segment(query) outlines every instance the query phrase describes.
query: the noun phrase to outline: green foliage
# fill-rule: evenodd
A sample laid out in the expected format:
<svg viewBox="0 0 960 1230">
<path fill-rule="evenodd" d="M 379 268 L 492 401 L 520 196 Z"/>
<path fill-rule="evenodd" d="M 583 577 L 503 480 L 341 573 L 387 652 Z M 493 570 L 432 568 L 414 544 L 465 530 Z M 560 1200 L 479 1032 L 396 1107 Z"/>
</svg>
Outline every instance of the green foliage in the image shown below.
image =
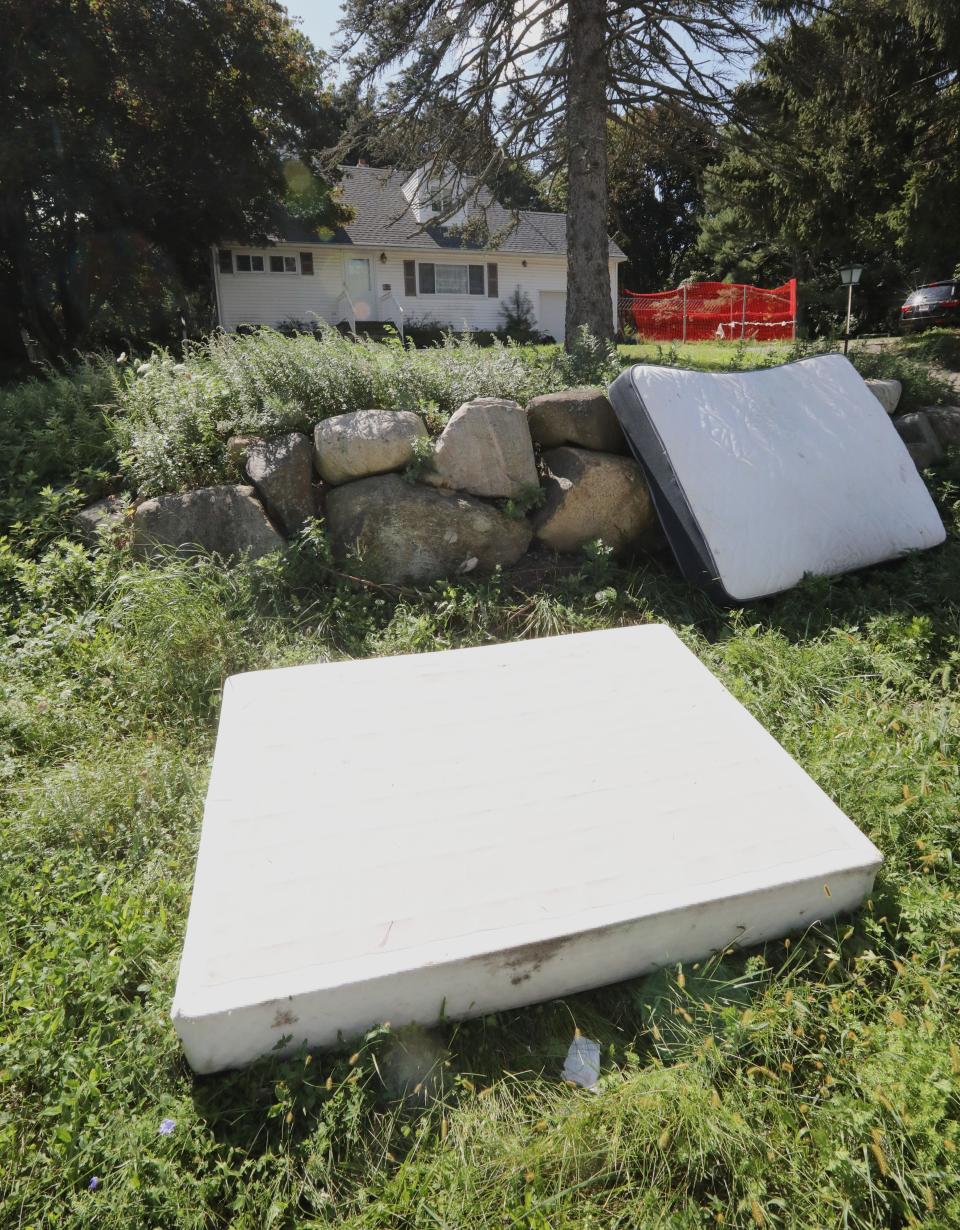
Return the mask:
<svg viewBox="0 0 960 1230">
<path fill-rule="evenodd" d="M 740 1227 L 954 1225 L 960 1221 L 960 1060 L 957 896 L 960 622 L 960 473 L 947 474 L 936 494 L 951 534 L 943 548 L 838 580 L 821 579 L 740 613 L 719 611 L 655 558 L 623 568 L 599 544 L 572 574 L 545 575 L 535 589 L 516 589 L 508 576 L 444 583 L 397 600 L 338 580 L 316 525 L 287 554 L 227 569 L 204 559 L 145 567 L 107 544 L 92 553 L 63 538 L 28 556 L 9 543 L 0 551 L 0 806 L 3 993 L 0 1010 L 0 1224 L 72 1227 L 345 1227 L 619 1227 L 723 1224 Z M 885 853 L 872 901 L 858 915 L 765 945 L 559 1001 L 420 1032 L 375 1029 L 341 1051 L 268 1058 L 246 1071 L 196 1080 L 184 1065 L 168 1015 L 182 940 L 221 683 L 233 671 L 485 643 L 666 620 Z M 564 1056 L 575 1027 L 602 1043 L 600 1091 L 589 1096 L 559 1081 Z"/>
<path fill-rule="evenodd" d="M 413 484 L 434 468 L 435 459 L 434 448 L 434 441 L 430 438 L 421 436 L 414 439 L 412 443 L 413 460 L 404 472 L 404 479 Z"/>
<path fill-rule="evenodd" d="M 509 517 L 519 520 L 525 518 L 527 514 L 543 506 L 546 498 L 546 490 L 540 483 L 524 483 L 516 496 L 502 500 L 501 505 L 503 510 Z"/>
<path fill-rule="evenodd" d="M 277 209 L 285 203 L 309 222 L 334 221 L 341 216 L 319 171 L 319 156 L 335 137 L 336 113 L 323 87 L 327 63 L 272 0 L 174 0 L 160 6 L 120 0 L 77 4 L 56 0 L 39 7 L 24 0 L 1 0 L 2 27 L 15 33 L 0 64 L 5 123 L 0 134 L 0 346 L 19 355 L 23 327 L 48 358 L 99 342 L 169 335 L 197 303 L 188 296 L 208 278 L 209 245 L 226 237 L 249 240 L 269 230 Z M 284 156 L 300 155 L 289 180 L 284 178 Z M 200 320 L 209 321 L 209 300 Z"/>
<path fill-rule="evenodd" d="M 864 378 L 891 378 L 899 380 L 903 387 L 899 409 L 910 411 L 925 406 L 948 404 L 956 400 L 957 392 L 937 369 L 931 366 L 909 349 L 905 351 L 902 346 L 868 350 L 855 346 L 850 351 L 849 357 Z"/>
<path fill-rule="evenodd" d="M 933 329 L 903 337 L 898 344 L 898 349 L 912 359 L 929 363 L 935 363 L 953 372 L 960 372 L 960 331 L 953 329 Z"/>
<path fill-rule="evenodd" d="M 112 399 L 112 382 L 107 367 L 97 363 L 84 363 L 72 370 L 50 370 L 43 376 L 0 389 L 0 533 L 16 521 L 28 522 L 42 511 L 41 488 L 74 485 L 90 497 L 97 496 L 116 469 L 116 459 L 104 408 Z"/>
<path fill-rule="evenodd" d="M 266 329 L 247 337 L 217 334 L 201 345 L 189 346 L 181 362 L 165 351 L 156 351 L 149 360 L 122 369 L 118 377 L 119 416 L 115 419 L 119 445 L 132 486 L 145 495 L 222 481 L 227 472 L 226 441 L 231 434 L 278 434 L 293 430 L 310 431 L 317 421 L 343 412 L 377 406 L 427 412 L 430 428 L 438 427 L 459 405 L 477 395 L 512 397 L 523 404 L 534 395 L 580 383 L 607 383 L 619 368 L 614 350 L 583 334 L 571 353 L 498 344 L 480 348 L 468 338 L 445 337 L 442 345 L 424 350 L 405 349 L 398 338 L 391 342 L 353 341 L 326 327 L 316 336 L 286 337 Z"/>
<path fill-rule="evenodd" d="M 629 259 L 619 272 L 620 286 L 639 291 L 656 291 L 677 285 L 687 268 L 691 251 L 698 236 L 703 208 L 702 181 L 707 165 L 717 157 L 716 127 L 677 100 L 670 100 L 634 110 L 608 125 L 610 231 Z"/>
<path fill-rule="evenodd" d="M 706 175 L 704 211 L 698 258 L 716 273 L 770 285 L 794 274 L 804 283 L 800 301 L 809 309 L 808 325 L 817 332 L 837 332 L 846 306 L 839 286 L 838 267 L 855 258 L 868 267 L 854 304 L 861 319 L 881 329 L 894 321 L 905 291 L 917 283 L 947 276 L 960 255 L 956 230 L 942 221 L 952 215 L 960 174 L 956 133 L 960 101 L 953 78 L 960 58 L 960 27 L 939 3 L 841 0 L 828 6 L 772 4 L 767 9 L 796 10 L 737 93 L 735 122 L 727 129 L 724 155 Z"/>
<path fill-rule="evenodd" d="M 538 332 L 532 300 L 525 290 L 518 284 L 510 296 L 500 302 L 501 330 L 509 338 L 520 343 L 529 342 L 537 338 Z"/>
</svg>

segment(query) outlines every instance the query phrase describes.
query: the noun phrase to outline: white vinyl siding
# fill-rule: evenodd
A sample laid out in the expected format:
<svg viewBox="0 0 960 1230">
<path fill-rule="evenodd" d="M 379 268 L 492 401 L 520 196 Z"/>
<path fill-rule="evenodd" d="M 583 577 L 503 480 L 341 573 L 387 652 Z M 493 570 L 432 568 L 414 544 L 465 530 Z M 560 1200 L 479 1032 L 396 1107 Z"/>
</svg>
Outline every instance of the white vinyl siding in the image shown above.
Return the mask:
<svg viewBox="0 0 960 1230">
<path fill-rule="evenodd" d="M 466 268 L 471 262 L 451 261 L 420 251 L 345 248 L 311 245 L 314 277 L 278 277 L 267 272 L 247 273 L 240 277 L 223 274 L 218 279 L 222 327 L 232 331 L 239 325 L 276 325 L 286 321 L 315 322 L 322 319 L 334 324 L 349 319 L 349 307 L 343 293 L 351 260 L 369 260 L 371 287 L 367 317 L 358 316 L 358 324 L 364 319 L 400 322 L 397 305 L 403 308 L 403 321 L 433 322 L 458 330 L 496 330 L 502 326 L 500 304 L 519 286 L 530 296 L 536 313 L 540 291 L 566 291 L 567 267 L 566 256 L 476 253 L 475 264 L 484 264 L 488 294 L 469 293 L 469 278 L 464 293 L 408 295 L 404 262 L 431 263 L 438 269 L 445 263 Z M 259 254 L 298 257 L 304 245 L 278 245 Z M 616 303 L 616 264 L 611 261 L 611 313 Z M 496 294 L 492 298 L 488 291 L 493 290 L 490 265 L 497 265 Z M 235 264 L 239 253 L 233 248 Z"/>
</svg>

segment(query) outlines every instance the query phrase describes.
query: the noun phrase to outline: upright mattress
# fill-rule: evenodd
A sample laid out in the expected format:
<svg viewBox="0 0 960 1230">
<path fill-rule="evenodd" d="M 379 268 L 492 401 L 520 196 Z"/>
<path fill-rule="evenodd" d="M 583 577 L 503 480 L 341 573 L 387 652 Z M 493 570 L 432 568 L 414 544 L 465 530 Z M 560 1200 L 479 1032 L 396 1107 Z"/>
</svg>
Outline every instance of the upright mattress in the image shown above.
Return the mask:
<svg viewBox="0 0 960 1230">
<path fill-rule="evenodd" d="M 942 543 L 945 530 L 921 476 L 883 408 L 845 356 L 828 354 L 769 369 L 730 373 L 708 373 L 639 364 L 621 373 L 608 393 L 633 452 L 644 468 L 666 534 L 685 576 L 725 602 L 744 602 L 792 587 L 806 574 L 833 575 Z"/>
<path fill-rule="evenodd" d="M 669 629 L 654 625 L 439 653 L 298 667 L 234 676 L 226 684 L 173 1016 L 190 1064 L 200 1073 L 238 1066 L 276 1049 L 336 1043 L 383 1021 L 424 1023 L 509 1008 L 604 984 L 737 944 L 748 946 L 860 905 L 880 860 L 878 851 Z"/>
</svg>

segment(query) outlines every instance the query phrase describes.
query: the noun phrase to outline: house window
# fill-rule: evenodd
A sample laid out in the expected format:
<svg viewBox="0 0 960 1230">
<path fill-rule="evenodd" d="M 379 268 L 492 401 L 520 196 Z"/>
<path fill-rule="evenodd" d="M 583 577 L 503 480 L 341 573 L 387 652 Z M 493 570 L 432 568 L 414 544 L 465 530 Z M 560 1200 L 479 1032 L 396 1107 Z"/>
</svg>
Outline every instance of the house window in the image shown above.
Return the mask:
<svg viewBox="0 0 960 1230">
<path fill-rule="evenodd" d="M 499 298 L 498 283 L 498 267 L 496 263 L 487 263 L 487 295 L 491 298 Z"/>
<path fill-rule="evenodd" d="M 220 273 L 233 274 L 233 258 L 232 251 L 228 249 L 219 249 L 218 253 L 219 265 L 219 269 Z"/>
<path fill-rule="evenodd" d="M 300 271 L 302 275 L 308 275 L 312 276 L 314 272 L 313 259 L 313 252 L 302 252 L 299 254 L 300 262 Z"/>
<path fill-rule="evenodd" d="M 264 271 L 264 260 L 262 256 L 247 254 L 238 254 L 236 257 L 236 268 L 237 272 L 243 272 L 247 273 Z"/>
<path fill-rule="evenodd" d="M 471 266 L 456 264 L 419 263 L 419 290 L 421 294 L 455 295 L 480 294 L 484 294 L 483 265 Z M 408 295 L 412 277 L 412 270 L 408 273 L 406 266 L 412 266 L 415 262 L 405 262 L 405 283 Z"/>
<path fill-rule="evenodd" d="M 430 208 L 433 213 L 443 213 L 452 212 L 454 205 L 454 199 L 452 195 L 437 194 L 430 201 Z"/>
<path fill-rule="evenodd" d="M 468 293 L 468 267 L 464 265 L 454 265 L 440 264 L 435 266 L 436 290 L 437 294 L 463 295 Z"/>
<path fill-rule="evenodd" d="M 282 256 L 270 255 L 270 273 L 296 273 L 297 269 L 296 264 L 296 258 L 291 256 Z"/>
<path fill-rule="evenodd" d="M 403 260 L 404 284 L 404 292 L 407 297 L 416 297 L 417 292 L 416 269 L 416 262 L 413 260 Z"/>
</svg>

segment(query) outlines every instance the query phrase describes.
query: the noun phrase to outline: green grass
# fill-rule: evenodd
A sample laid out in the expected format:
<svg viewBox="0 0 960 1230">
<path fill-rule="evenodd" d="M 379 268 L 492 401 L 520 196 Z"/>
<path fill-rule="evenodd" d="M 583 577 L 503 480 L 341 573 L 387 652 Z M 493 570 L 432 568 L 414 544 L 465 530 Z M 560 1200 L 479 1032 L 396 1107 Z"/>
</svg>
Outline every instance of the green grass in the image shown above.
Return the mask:
<svg viewBox="0 0 960 1230">
<path fill-rule="evenodd" d="M 0 600 L 7 642 L 0 668 L 0 964 L 0 1226 L 9 1227 L 305 1228 L 318 1226 L 562 1230 L 601 1227 L 951 1227 L 960 1224 L 960 954 L 958 774 L 960 755 L 960 506 L 957 468 L 941 472 L 937 495 L 952 534 L 944 548 L 836 581 L 821 580 L 742 612 L 722 612 L 688 589 L 665 560 L 647 559 L 628 569 L 586 557 L 579 571 L 517 592 L 507 578 L 439 585 L 413 598 L 356 590 L 330 573 L 320 537 L 309 534 L 291 554 L 227 570 L 205 560 L 150 569 L 131 561 L 120 541 L 90 555 L 62 538 L 29 554 L 8 544 L 0 553 Z M 246 1072 L 196 1079 L 184 1063 L 168 1016 L 185 922 L 222 679 L 239 670 L 502 641 L 650 621 L 666 620 L 881 848 L 886 859 L 871 900 L 859 914 L 753 950 L 539 1006 L 421 1032 L 376 1030 L 341 1052 L 267 1059 Z M 575 1027 L 603 1044 L 603 1087 L 594 1095 L 560 1084 L 560 1068 Z M 320 873 L 363 875 L 363 850 L 353 866 Z"/>
<path fill-rule="evenodd" d="M 936 328 L 898 338 L 897 349 L 913 358 L 935 363 L 952 372 L 960 371 L 960 329 Z"/>
<path fill-rule="evenodd" d="M 723 612 L 686 587 L 667 560 L 649 557 L 623 569 L 596 552 L 578 568 L 517 587 L 509 577 L 441 584 L 412 597 L 357 589 L 331 570 L 321 533 L 311 531 L 287 554 L 227 570 L 208 560 L 149 568 L 130 559 L 121 527 L 93 553 L 62 535 L 78 478 L 90 490 L 120 467 L 160 484 L 180 466 L 217 469 L 225 433 L 243 425 L 277 427 L 366 398 L 402 392 L 439 420 L 480 372 L 522 398 L 540 383 L 597 379 L 609 355 L 557 359 L 555 351 L 434 354 L 408 361 L 392 351 L 262 338 L 176 363 L 164 356 L 136 377 L 135 399 L 101 409 L 103 367 L 5 392 L 12 419 L 0 511 L 18 524 L 0 543 L 0 902 L 0 1227 L 303 1230 L 319 1226 L 552 1230 L 656 1227 L 953 1227 L 960 1224 L 960 953 L 958 771 L 960 760 L 960 463 L 939 470 L 935 494 L 951 535 L 943 548 L 835 581 L 820 580 L 741 612 Z M 873 898 L 859 914 L 762 947 L 556 1002 L 423 1031 L 376 1029 L 341 1052 L 266 1059 L 246 1072 L 196 1079 L 184 1063 L 169 1018 L 222 684 L 235 671 L 519 639 L 650 621 L 667 621 L 885 853 Z M 602 1089 L 593 1095 L 560 1084 L 561 1065 L 575 1027 L 603 1044 Z M 943 389 L 923 357 L 854 357 L 905 379 L 905 394 L 922 404 Z M 803 352 L 715 346 L 719 368 L 781 361 Z M 668 351 L 645 359 L 688 363 Z M 709 344 L 691 360 L 713 363 Z"/>
<path fill-rule="evenodd" d="M 712 341 L 708 342 L 647 342 L 623 344 L 617 347 L 622 357 L 632 363 L 669 363 L 677 366 L 716 371 L 738 367 L 751 368 L 786 361 L 791 357 L 796 357 L 794 344 L 789 342 L 759 343 L 749 341 L 745 343 Z"/>
<path fill-rule="evenodd" d="M 849 350 L 849 359 L 864 378 L 896 378 L 902 384 L 901 411 L 911 411 L 926 406 L 947 404 L 956 400 L 957 392 L 944 374 L 951 361 L 953 338 L 942 339 L 928 333 L 926 345 L 913 345 L 921 339 L 891 339 L 891 345 L 880 348 L 854 343 Z M 810 342 L 801 340 L 796 342 L 757 343 L 747 342 L 647 343 L 617 346 L 622 363 L 640 362 L 711 371 L 736 371 L 775 366 L 813 355 L 833 352 L 841 349 L 840 343 L 823 340 Z"/>
</svg>

